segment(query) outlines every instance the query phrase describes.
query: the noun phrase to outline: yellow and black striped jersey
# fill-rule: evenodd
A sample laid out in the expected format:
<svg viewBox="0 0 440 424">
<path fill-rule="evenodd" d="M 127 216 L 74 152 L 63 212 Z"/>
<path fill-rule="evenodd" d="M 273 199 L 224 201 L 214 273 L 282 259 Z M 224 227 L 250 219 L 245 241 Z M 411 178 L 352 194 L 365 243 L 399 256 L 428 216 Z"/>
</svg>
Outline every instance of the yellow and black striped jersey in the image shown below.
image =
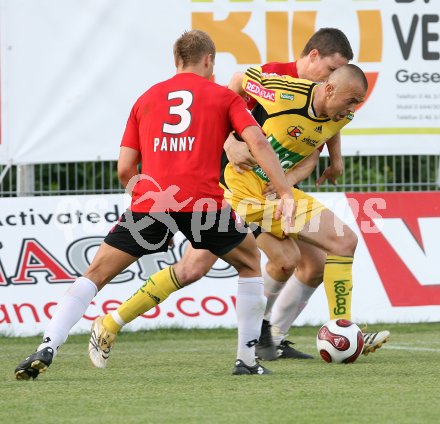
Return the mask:
<svg viewBox="0 0 440 424">
<path fill-rule="evenodd" d="M 348 115 L 345 119 L 335 122 L 328 118 L 318 118 L 314 115 L 312 103 L 315 88 L 317 84 L 307 80 L 294 78 L 289 76 L 263 73 L 261 67 L 250 67 L 246 72 L 243 81 L 243 88 L 246 93 L 256 99 L 258 103 L 252 112 L 256 119 L 262 127 L 268 139 L 279 158 L 281 166 L 287 171 L 312 153 L 338 132 L 349 122 L 353 119 L 353 114 Z M 260 167 L 255 167 L 254 172 L 261 178 L 268 181 L 266 174 Z"/>
</svg>

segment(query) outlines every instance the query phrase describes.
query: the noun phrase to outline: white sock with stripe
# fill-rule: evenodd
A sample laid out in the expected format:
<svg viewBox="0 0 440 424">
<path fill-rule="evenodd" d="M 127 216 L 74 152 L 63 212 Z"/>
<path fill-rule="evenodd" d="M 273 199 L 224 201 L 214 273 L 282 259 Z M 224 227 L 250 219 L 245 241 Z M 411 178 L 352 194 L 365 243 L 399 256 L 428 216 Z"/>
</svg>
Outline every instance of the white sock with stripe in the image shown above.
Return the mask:
<svg viewBox="0 0 440 424">
<path fill-rule="evenodd" d="M 255 345 L 258 341 L 261 331 L 261 327 L 264 311 L 266 304 L 266 299 L 264 295 L 263 277 L 254 277 L 252 278 L 240 278 L 238 282 L 236 309 L 238 329 L 238 340 L 237 359 L 241 359 L 245 364 L 251 366 L 255 365 Z"/>
<path fill-rule="evenodd" d="M 55 312 L 44 333 L 43 342 L 38 346 L 37 351 L 49 346 L 54 349 L 54 357 L 56 354 L 57 350 L 66 340 L 71 329 L 82 317 L 86 311 L 92 300 L 97 293 L 97 287 L 92 281 L 84 277 L 79 277 L 69 288 L 65 293 L 56 308 Z"/>
<path fill-rule="evenodd" d="M 292 275 L 286 283 L 285 286 L 278 297 L 278 299 L 273 309 L 271 322 L 272 328 L 272 336 L 276 345 L 280 344 L 282 340 L 287 334 L 291 326 L 295 320 L 300 314 L 307 304 L 310 298 L 316 289 L 306 285 L 297 279 L 295 275 Z"/>
</svg>

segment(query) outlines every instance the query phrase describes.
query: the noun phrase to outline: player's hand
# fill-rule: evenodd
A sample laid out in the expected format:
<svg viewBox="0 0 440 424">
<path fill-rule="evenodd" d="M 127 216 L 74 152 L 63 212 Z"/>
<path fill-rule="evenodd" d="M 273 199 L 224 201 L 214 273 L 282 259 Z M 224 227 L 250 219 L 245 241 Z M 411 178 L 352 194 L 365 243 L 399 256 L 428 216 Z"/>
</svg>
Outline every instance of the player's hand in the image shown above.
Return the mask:
<svg viewBox="0 0 440 424">
<path fill-rule="evenodd" d="M 264 197 L 268 198 L 271 200 L 273 200 L 279 197 L 274 186 L 273 186 L 271 182 L 268 182 L 262 193 Z"/>
<path fill-rule="evenodd" d="M 245 172 L 246 170 L 250 170 L 255 167 L 257 163 L 254 158 L 250 152 L 246 143 L 238 141 L 234 141 L 229 144 L 227 151 L 226 152 L 229 161 L 233 166 L 236 171 L 241 174 Z"/>
<path fill-rule="evenodd" d="M 343 172 L 343 168 L 342 166 L 330 165 L 330 166 L 326 168 L 316 182 L 316 186 L 320 186 L 322 184 L 327 180 L 333 184 L 333 185 L 337 185 L 337 179 L 341 176 Z"/>
<path fill-rule="evenodd" d="M 275 213 L 275 219 L 278 220 L 281 218 L 283 230 L 286 235 L 290 234 L 294 224 L 294 216 L 296 205 L 292 195 L 290 194 L 285 194 L 281 196 L 281 197 L 278 203 L 276 212 Z"/>
</svg>

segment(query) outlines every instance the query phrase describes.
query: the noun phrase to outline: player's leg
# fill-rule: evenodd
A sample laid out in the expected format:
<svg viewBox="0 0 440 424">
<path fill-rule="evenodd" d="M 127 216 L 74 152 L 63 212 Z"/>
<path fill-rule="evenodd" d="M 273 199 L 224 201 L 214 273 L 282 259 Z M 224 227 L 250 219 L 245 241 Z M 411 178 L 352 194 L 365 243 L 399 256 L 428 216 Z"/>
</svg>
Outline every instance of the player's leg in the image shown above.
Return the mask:
<svg viewBox="0 0 440 424">
<path fill-rule="evenodd" d="M 228 207 L 221 212 L 218 226 L 208 230 L 204 234 L 204 246 L 235 268 L 238 272 L 238 280 L 236 304 L 236 309 L 238 332 L 238 343 L 237 354 L 233 374 L 237 375 L 246 374 L 266 374 L 271 373 L 255 361 L 255 348 L 260 332 L 262 319 L 266 302 L 260 264 L 260 254 L 253 235 L 249 232 L 241 218 Z"/>
<path fill-rule="evenodd" d="M 287 334 L 293 322 L 299 315 L 305 307 L 316 288 L 321 284 L 323 277 L 323 272 L 326 258 L 326 254 L 323 250 L 302 241 L 296 240 L 301 256 L 297 267 L 294 272 L 287 281 L 274 306 L 271 319 L 272 329 L 274 337 L 274 341 L 280 342 Z"/>
<path fill-rule="evenodd" d="M 256 354 L 260 359 L 273 360 L 277 358 L 276 353 L 276 346 L 272 339 L 270 324 L 270 319 L 273 305 L 282 289 L 286 281 L 292 274 L 299 260 L 299 251 L 294 241 L 290 238 L 280 239 L 267 232 L 262 232 L 260 235 L 257 231 L 257 245 L 266 255 L 268 260 L 265 267 L 262 272 L 264 283 L 264 291 L 267 301 L 264 318 L 262 322 L 261 333 L 258 344 L 256 346 Z"/>
<path fill-rule="evenodd" d="M 328 209 L 325 209 L 309 220 L 299 232 L 299 239 L 322 249 L 327 252 L 326 262 L 324 268 L 323 279 L 328 302 L 330 319 L 343 318 L 350 320 L 351 316 L 352 278 L 352 268 L 353 258 L 357 243 L 357 236 L 350 228 Z"/>
<path fill-rule="evenodd" d="M 164 300 L 173 292 L 181 288 L 181 283 L 177 280 L 173 267 L 168 267 L 149 277 L 139 290 L 118 308 L 110 314 L 98 317 L 92 324 L 92 331 L 89 343 L 89 356 L 93 364 L 100 369 L 105 367 L 113 344 L 116 338 L 117 332 L 127 323 Z M 169 241 L 173 235 L 169 228 L 176 229 L 177 225 L 171 215 L 166 213 L 146 214 L 136 214 L 127 215 L 127 221 L 123 226 L 124 234 L 132 236 L 125 244 L 134 243 L 133 249 L 137 248 L 140 253 L 138 257 L 144 255 L 167 250 Z M 122 225 L 118 224 L 117 229 Z M 109 236 L 113 236 L 114 231 Z"/>
<path fill-rule="evenodd" d="M 180 277 L 179 280 L 183 287 L 199 280 L 208 273 L 218 259 L 219 258 L 208 250 L 202 249 L 196 249 L 189 243 L 182 257 L 179 261 L 179 268 L 178 272 Z"/>
<path fill-rule="evenodd" d="M 195 252 L 191 255 L 198 255 L 198 261 L 203 257 L 206 262 L 204 269 L 208 270 L 219 256 L 238 268 L 241 281 L 237 298 L 237 314 L 244 309 L 241 305 L 246 302 L 241 301 L 250 295 L 254 313 L 256 309 L 263 311 L 262 307 L 254 305 L 261 301 L 265 302 L 259 265 L 259 253 L 253 236 L 235 229 L 235 223 L 230 212 L 227 218 L 226 232 L 218 232 L 218 223 L 206 231 L 202 231 L 201 243 L 194 240 L 193 219 L 187 214 L 178 215 L 180 222 L 179 228 L 191 243 L 201 248 L 209 248 L 215 255 Z M 151 276 L 148 280 L 132 297 L 127 300 L 115 311 L 101 318 L 102 321 L 97 323 L 100 341 L 107 339 L 107 333 L 112 340 L 119 330 L 126 324 L 164 300 L 172 292 L 191 282 L 195 275 L 189 268 L 193 262 L 185 259 Z M 95 366 L 103 368 L 106 364 L 112 343 L 108 346 L 100 342 L 101 349 L 91 350 L 89 354 Z M 250 359 L 245 354 L 243 362 L 248 366 L 247 373 L 258 373 L 265 371 L 255 363 L 254 352 Z M 257 319 L 258 323 L 256 333 L 244 350 L 253 352 L 254 340 L 258 338 L 261 321 L 257 313 Z M 90 341 L 93 345 L 93 333 Z M 240 243 L 244 245 L 237 248 Z M 228 254 L 233 249 L 234 253 Z M 259 289 L 255 291 L 254 286 Z M 261 287 L 261 297 L 259 293 Z M 254 292 L 258 292 L 256 297 Z M 252 251 L 249 246 L 253 247 Z"/>
<path fill-rule="evenodd" d="M 301 253 L 301 257 L 298 265 L 294 272 L 287 281 L 278 298 L 273 308 L 271 320 L 271 334 L 280 358 L 307 359 L 313 358 L 312 356 L 299 351 L 291 346 L 292 342 L 287 339 L 288 334 L 290 327 L 305 307 L 316 288 L 321 284 L 326 257 L 326 253 L 322 250 L 312 245 L 296 240 L 298 246 Z"/>
<path fill-rule="evenodd" d="M 265 268 L 262 272 L 265 286 L 265 294 L 267 302 L 264 319 L 269 321 L 273 305 L 285 283 L 293 273 L 300 259 L 300 253 L 298 248 L 294 241 L 290 238 L 280 239 L 267 232 L 262 232 L 257 238 L 257 245 L 266 255 L 268 259 Z"/>
<path fill-rule="evenodd" d="M 102 323 L 109 333 L 118 333 L 123 326 L 161 303 L 173 292 L 198 280 L 209 271 L 217 259 L 217 257 L 207 250 L 201 249 L 195 249 L 190 245 L 181 260 L 175 264 L 167 267 L 151 275 L 142 286 L 129 299 L 119 306 L 117 310 L 105 316 Z"/>
<path fill-rule="evenodd" d="M 43 341 L 37 348 L 36 352 L 30 355 L 16 367 L 15 372 L 16 378 L 27 380 L 31 378 L 35 379 L 40 373 L 45 371 L 52 362 L 60 346 L 65 343 L 71 329 L 83 316 L 96 293 L 124 269 L 138 258 L 113 247 L 103 242 L 99 248 L 91 264 L 83 276 L 78 278 L 67 290 L 58 304 L 54 314 L 44 332 Z"/>
<path fill-rule="evenodd" d="M 253 235 L 249 233 L 240 245 L 220 257 L 231 265 L 235 267 L 239 274 L 237 293 L 236 308 L 238 332 L 238 340 L 237 357 L 233 373 L 237 375 L 246 374 L 267 374 L 271 372 L 258 364 L 255 359 L 255 346 L 259 339 L 266 302 L 264 294 L 264 289 L 260 266 L 260 255 Z M 277 353 L 274 350 L 273 355 Z"/>
<path fill-rule="evenodd" d="M 278 352 L 281 358 L 310 358 L 311 356 L 303 353 L 291 347 L 289 340 L 286 339 L 289 330 L 299 315 L 306 306 L 315 289 L 322 283 L 323 277 L 323 273 L 326 260 L 326 254 L 323 250 L 302 241 L 296 239 L 301 255 L 301 259 L 294 273 L 288 280 L 282 290 L 273 308 L 271 320 L 271 334 L 274 342 L 277 346 Z M 364 341 L 363 355 L 368 355 L 368 353 L 375 351 L 388 341 L 390 333 L 387 329 L 371 333 L 363 331 Z"/>
<path fill-rule="evenodd" d="M 89 345 L 89 355 L 94 365 L 100 369 L 106 366 L 110 351 L 117 334 L 125 325 L 144 313 L 150 310 L 167 299 L 170 294 L 196 281 L 206 274 L 218 258 L 207 250 L 195 249 L 189 246 L 181 260 L 175 264 L 167 267 L 151 275 L 139 289 L 113 312 L 95 320 Z"/>
</svg>

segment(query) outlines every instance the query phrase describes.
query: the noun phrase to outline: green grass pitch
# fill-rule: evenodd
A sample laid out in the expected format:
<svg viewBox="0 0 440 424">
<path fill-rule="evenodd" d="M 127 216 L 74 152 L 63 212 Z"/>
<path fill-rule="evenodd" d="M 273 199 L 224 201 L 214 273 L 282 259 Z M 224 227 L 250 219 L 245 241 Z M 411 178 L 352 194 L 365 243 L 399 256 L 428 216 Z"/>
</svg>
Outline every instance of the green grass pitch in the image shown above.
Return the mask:
<svg viewBox="0 0 440 424">
<path fill-rule="evenodd" d="M 104 423 L 108 424 L 151 423 L 248 423 L 281 424 L 286 423 L 341 424 L 376 423 L 423 424 L 440 422 L 440 323 L 424 324 L 377 325 L 369 327 L 369 332 L 387 327 L 391 332 L 390 341 L 375 353 L 360 357 L 356 363 L 348 365 L 325 364 L 317 355 L 313 361 L 283 360 L 263 363 L 275 373 L 269 376 L 231 376 L 236 351 L 236 331 L 229 329 L 201 330 L 161 330 L 133 333 L 123 333 L 119 336 L 106 370 L 96 369 L 90 365 L 87 354 L 88 335 L 71 336 L 48 371 L 34 381 L 16 381 L 13 372 L 17 363 L 34 350 L 41 338 L 0 338 L 0 423 Z M 291 334 L 297 348 L 316 355 L 315 340 L 317 327 L 301 327 L 292 329 Z"/>
</svg>

